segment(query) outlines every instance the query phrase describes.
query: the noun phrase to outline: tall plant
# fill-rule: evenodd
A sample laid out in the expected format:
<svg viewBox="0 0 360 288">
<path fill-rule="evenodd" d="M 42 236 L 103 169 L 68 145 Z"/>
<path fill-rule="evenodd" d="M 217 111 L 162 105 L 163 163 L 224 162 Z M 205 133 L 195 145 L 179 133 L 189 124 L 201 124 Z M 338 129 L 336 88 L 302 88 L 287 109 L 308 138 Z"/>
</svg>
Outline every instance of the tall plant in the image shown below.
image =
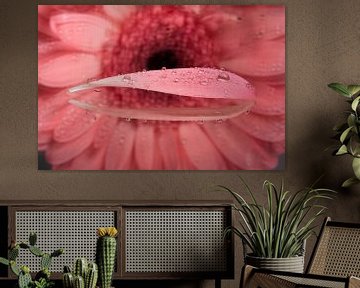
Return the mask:
<svg viewBox="0 0 360 288">
<path fill-rule="evenodd" d="M 285 190 L 282 182 L 280 189 L 276 188 L 274 184 L 267 180 L 263 184 L 267 194 L 267 205 L 263 207 L 256 199 L 253 193 L 247 184 L 243 181 L 245 189 L 251 198 L 250 202 L 245 200 L 241 195 L 224 186 L 219 186 L 228 192 L 235 198 L 236 202 L 233 207 L 238 212 L 240 216 L 239 228 L 233 226 L 226 229 L 225 233 L 233 232 L 242 239 L 244 244 L 248 246 L 252 252 L 252 256 L 271 258 L 284 258 L 296 256 L 301 254 L 304 241 L 310 237 L 316 226 L 314 223 L 317 218 L 324 213 L 326 207 L 318 204 L 317 201 L 321 199 L 332 199 L 331 195 L 334 191 L 327 189 L 323 189 L 305 188 L 293 194 Z"/>
<path fill-rule="evenodd" d="M 332 83 L 327 86 L 332 89 L 342 96 L 346 97 L 347 101 L 351 107 L 349 111 L 347 111 L 347 118 L 346 122 L 342 123 L 333 128 L 336 132 L 340 142 L 339 145 L 333 155 L 345 155 L 347 154 L 353 156 L 352 165 L 353 171 L 355 177 L 352 177 L 343 182 L 342 186 L 345 187 L 360 183 L 360 109 L 359 105 L 360 99 L 360 85 L 346 85 L 338 83 Z"/>
</svg>

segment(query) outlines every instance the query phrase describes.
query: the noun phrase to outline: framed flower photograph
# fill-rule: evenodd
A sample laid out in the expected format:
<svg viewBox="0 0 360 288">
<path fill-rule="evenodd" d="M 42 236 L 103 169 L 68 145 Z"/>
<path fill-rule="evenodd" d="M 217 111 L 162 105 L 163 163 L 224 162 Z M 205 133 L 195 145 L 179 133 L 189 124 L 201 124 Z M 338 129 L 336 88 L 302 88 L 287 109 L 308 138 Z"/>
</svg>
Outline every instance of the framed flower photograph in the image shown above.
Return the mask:
<svg viewBox="0 0 360 288">
<path fill-rule="evenodd" d="M 284 168 L 285 140 L 285 7 L 272 5 L 165 5 L 38 5 L 38 132 L 39 170 L 275 170 Z"/>
</svg>

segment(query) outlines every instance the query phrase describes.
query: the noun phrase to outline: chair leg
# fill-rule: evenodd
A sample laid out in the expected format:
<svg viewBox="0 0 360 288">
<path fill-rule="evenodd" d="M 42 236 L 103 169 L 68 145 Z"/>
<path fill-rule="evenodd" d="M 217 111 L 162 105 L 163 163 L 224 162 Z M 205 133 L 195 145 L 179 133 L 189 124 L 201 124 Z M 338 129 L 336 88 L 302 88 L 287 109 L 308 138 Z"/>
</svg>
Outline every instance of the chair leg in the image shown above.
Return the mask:
<svg viewBox="0 0 360 288">
<path fill-rule="evenodd" d="M 351 276 L 350 278 L 349 276 L 349 286 L 347 287 L 352 288 L 360 288 L 360 278 L 355 277 Z"/>
<path fill-rule="evenodd" d="M 243 266 L 241 276 L 239 288 L 244 288 L 248 287 L 251 277 L 252 273 L 254 269 L 255 268 L 249 265 L 244 265 L 244 268 Z"/>
</svg>

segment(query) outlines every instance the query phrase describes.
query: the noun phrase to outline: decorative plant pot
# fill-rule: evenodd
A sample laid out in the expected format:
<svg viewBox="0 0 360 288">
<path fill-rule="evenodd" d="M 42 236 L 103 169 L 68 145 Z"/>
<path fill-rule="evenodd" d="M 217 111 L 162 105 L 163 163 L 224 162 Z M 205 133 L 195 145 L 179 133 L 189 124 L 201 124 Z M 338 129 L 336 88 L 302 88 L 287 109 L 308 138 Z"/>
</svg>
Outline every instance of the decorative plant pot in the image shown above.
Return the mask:
<svg viewBox="0 0 360 288">
<path fill-rule="evenodd" d="M 257 257 L 249 255 L 245 255 L 245 263 L 252 266 L 259 268 L 272 270 L 279 271 L 294 272 L 303 273 L 304 271 L 304 256 L 298 256 L 286 258 L 269 258 Z"/>
</svg>

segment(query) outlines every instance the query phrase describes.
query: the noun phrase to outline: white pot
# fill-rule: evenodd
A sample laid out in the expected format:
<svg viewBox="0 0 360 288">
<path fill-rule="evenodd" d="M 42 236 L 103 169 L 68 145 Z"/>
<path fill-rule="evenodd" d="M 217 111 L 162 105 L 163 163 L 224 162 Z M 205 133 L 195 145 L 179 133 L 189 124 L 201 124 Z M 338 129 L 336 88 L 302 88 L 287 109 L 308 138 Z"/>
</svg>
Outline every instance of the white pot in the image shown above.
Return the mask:
<svg viewBox="0 0 360 288">
<path fill-rule="evenodd" d="M 282 271 L 302 273 L 304 272 L 304 256 L 298 256 L 286 258 L 269 258 L 257 257 L 249 255 L 246 255 L 245 259 L 245 263 L 252 266 L 259 268 L 273 270 L 278 271 Z"/>
</svg>

